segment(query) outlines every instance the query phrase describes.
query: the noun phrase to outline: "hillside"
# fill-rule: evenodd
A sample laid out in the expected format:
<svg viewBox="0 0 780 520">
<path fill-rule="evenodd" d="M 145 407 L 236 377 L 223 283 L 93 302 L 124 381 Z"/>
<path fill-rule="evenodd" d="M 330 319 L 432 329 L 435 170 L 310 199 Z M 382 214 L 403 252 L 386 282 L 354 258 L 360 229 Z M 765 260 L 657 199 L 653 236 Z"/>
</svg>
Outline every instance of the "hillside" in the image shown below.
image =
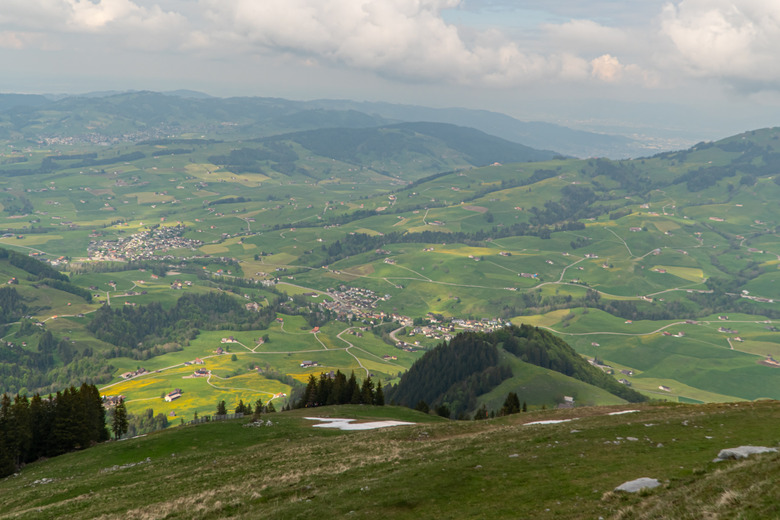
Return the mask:
<svg viewBox="0 0 780 520">
<path fill-rule="evenodd" d="M 486 111 L 462 109 L 435 109 L 413 106 L 326 100 L 304 102 L 274 98 L 247 97 L 237 98 L 217 98 L 187 91 L 164 93 L 136 91 L 95 93 L 61 98 L 0 94 L 0 137 L 13 140 L 46 138 L 106 140 L 163 137 L 175 133 L 223 135 L 234 138 L 267 136 L 323 128 L 367 128 L 402 122 L 414 123 L 431 122 L 473 128 L 508 141 L 543 150 L 554 150 L 567 155 L 625 157 L 651 153 L 652 149 L 628 138 L 575 130 L 549 123 L 523 122 L 505 115 Z"/>
<path fill-rule="evenodd" d="M 312 374 L 339 370 L 393 385 L 424 352 L 462 332 L 488 332 L 513 324 L 530 324 L 558 336 L 604 373 L 648 397 L 683 402 L 720 402 L 780 397 L 777 326 L 778 221 L 774 206 L 780 192 L 775 173 L 780 155 L 777 129 L 758 130 L 684 150 L 631 161 L 549 159 L 515 164 L 522 147 L 458 126 L 413 123 L 297 132 L 263 137 L 230 124 L 196 134 L 139 135 L 114 143 L 59 139 L 10 143 L 0 162 L 2 246 L 46 261 L 51 268 L 67 273 L 69 282 L 30 280 L 12 266 L 4 270 L 28 311 L 14 310 L 3 337 L 13 351 L 4 357 L 4 391 L 50 392 L 86 380 L 98 384 L 105 395 L 127 395 L 130 414 L 172 414 L 189 419 L 224 399 L 230 405 L 272 399 L 280 409 Z M 558 404 L 562 395 L 576 394 L 578 404 L 609 404 L 618 398 L 561 375 L 536 371 L 510 359 L 512 375 L 474 400 L 494 410 L 510 390 L 527 386 L 522 394 L 531 409 Z M 94 116 L 118 103 L 129 122 L 159 116 L 169 110 L 186 117 L 191 98 L 179 98 L 167 108 L 165 96 L 138 93 L 67 102 L 94 108 Z M 178 302 L 211 294 L 228 296 L 233 304 L 207 320 L 177 319 Z M 262 106 L 245 105 L 244 113 L 267 111 L 271 118 L 296 114 L 287 103 L 266 101 Z M 125 318 L 103 327 L 103 304 Z M 47 332 L 55 351 L 49 358 L 38 349 Z M 171 404 L 160 396 L 181 388 L 182 398 Z M 25 360 L 42 356 L 47 365 L 43 373 Z M 196 358 L 211 377 L 194 376 Z M 222 118 L 240 117 L 240 100 Z M 319 107 L 322 124 L 333 120 Z"/>
<path fill-rule="evenodd" d="M 712 462 L 721 449 L 744 445 L 777 446 L 776 427 L 780 409 L 775 401 L 724 405 L 641 405 L 526 413 L 493 420 L 452 422 L 404 409 L 389 407 L 341 407 L 268 414 L 259 427 L 244 427 L 246 420 L 217 422 L 179 428 L 126 441 L 104 443 L 93 448 L 28 465 L 19 474 L 0 481 L 0 518 L 225 518 L 304 518 L 315 508 L 319 514 L 363 518 L 565 518 L 771 518 L 777 515 L 778 454 L 759 455 L 742 462 Z M 312 427 L 316 423 L 304 416 L 353 418 L 361 422 L 388 419 L 416 423 L 379 430 L 347 431 Z M 642 477 L 658 478 L 662 486 L 634 494 L 613 491 L 619 484 Z M 559 424 L 530 424 L 538 422 L 570 421 Z"/>
<path fill-rule="evenodd" d="M 446 407 L 453 417 L 472 417 L 483 394 L 489 394 L 501 385 L 503 393 L 515 392 L 523 399 L 523 392 L 528 390 L 527 381 L 518 375 L 528 371 L 521 365 L 528 364 L 549 370 L 598 388 L 630 402 L 644 402 L 645 397 L 608 376 L 600 369 L 587 363 L 567 344 L 546 331 L 525 325 L 520 327 L 511 326 L 488 334 L 462 333 L 428 351 L 402 375 L 398 384 L 388 392 L 388 400 L 412 408 L 422 401 L 432 408 Z M 559 394 L 559 404 L 563 403 L 563 394 Z M 581 396 L 574 394 L 575 401 Z"/>
<path fill-rule="evenodd" d="M 432 108 L 417 106 L 380 103 L 322 100 L 311 103 L 324 107 L 344 109 L 350 108 L 390 119 L 411 122 L 432 122 L 445 123 L 474 128 L 510 141 L 541 149 L 553 149 L 563 154 L 578 157 L 607 157 L 615 159 L 648 155 L 659 151 L 641 142 L 624 136 L 604 134 L 577 130 L 554 124 L 535 121 L 522 121 L 503 114 L 482 110 L 473 110 L 458 108 Z"/>
</svg>

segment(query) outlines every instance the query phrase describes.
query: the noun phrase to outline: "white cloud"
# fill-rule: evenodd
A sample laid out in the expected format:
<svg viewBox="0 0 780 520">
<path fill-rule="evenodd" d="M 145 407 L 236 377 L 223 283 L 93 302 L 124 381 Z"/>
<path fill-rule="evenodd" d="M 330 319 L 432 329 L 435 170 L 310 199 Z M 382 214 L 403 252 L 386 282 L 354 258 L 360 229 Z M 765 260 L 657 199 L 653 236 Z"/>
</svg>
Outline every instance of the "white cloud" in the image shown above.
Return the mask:
<svg viewBox="0 0 780 520">
<path fill-rule="evenodd" d="M 575 80 L 589 77 L 587 61 L 566 49 L 543 53 L 524 49 L 497 30 L 469 34 L 467 39 L 457 26 L 445 22 L 442 11 L 459 6 L 460 0 L 279 0 L 205 0 L 209 6 L 209 15 L 222 37 L 244 43 L 260 51 L 286 51 L 307 58 L 374 72 L 380 75 L 420 81 L 442 81 L 467 85 L 510 87 L 541 80 Z"/>
<path fill-rule="evenodd" d="M 618 59 L 608 54 L 605 54 L 595 59 L 590 62 L 592 69 L 592 75 L 598 79 L 607 82 L 614 82 L 620 79 L 623 73 L 623 66 Z"/>
<path fill-rule="evenodd" d="M 665 6 L 661 18 L 661 34 L 672 43 L 675 55 L 670 56 L 690 74 L 695 76 L 714 77 L 737 82 L 776 82 L 780 80 L 780 5 L 777 0 L 684 0 L 675 5 L 670 3 Z"/>
<path fill-rule="evenodd" d="M 182 15 L 164 10 L 155 4 L 147 7 L 131 0 L 2 0 L 3 4 L 0 10 L 0 29 L 5 28 L 23 29 L 50 38 L 58 34 L 89 34 L 102 37 L 122 38 L 126 45 L 138 47 L 151 47 L 162 42 L 171 43 L 179 37 L 172 38 L 171 33 L 181 29 L 187 22 Z"/>
</svg>

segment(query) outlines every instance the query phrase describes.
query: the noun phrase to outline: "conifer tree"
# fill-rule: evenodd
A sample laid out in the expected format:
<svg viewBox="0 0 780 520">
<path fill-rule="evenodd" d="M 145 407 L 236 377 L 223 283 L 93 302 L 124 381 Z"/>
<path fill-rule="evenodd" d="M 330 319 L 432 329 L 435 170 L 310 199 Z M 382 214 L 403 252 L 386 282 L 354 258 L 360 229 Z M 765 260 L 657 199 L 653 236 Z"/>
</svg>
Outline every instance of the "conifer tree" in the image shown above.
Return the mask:
<svg viewBox="0 0 780 520">
<path fill-rule="evenodd" d="M 374 395 L 374 405 L 380 406 L 384 406 L 385 402 L 384 393 L 382 389 L 381 381 L 379 381 Z"/>
<path fill-rule="evenodd" d="M 127 433 L 129 426 L 126 407 L 123 400 L 120 400 L 115 409 L 114 414 L 112 430 L 117 441 L 123 434 Z"/>
<path fill-rule="evenodd" d="M 482 420 L 487 419 L 489 414 L 487 409 L 485 403 L 483 403 L 480 408 L 475 411 L 473 419 L 476 420 Z"/>
<path fill-rule="evenodd" d="M 227 415 L 226 402 L 223 400 L 218 403 L 216 414 L 217 415 Z"/>
<path fill-rule="evenodd" d="M 499 414 L 503 416 L 519 413 L 521 409 L 519 399 L 515 392 L 510 392 L 507 396 Z"/>
<path fill-rule="evenodd" d="M 373 382 L 371 380 L 370 375 L 363 380 L 360 395 L 361 403 L 366 404 L 373 404 L 374 398 Z"/>
</svg>

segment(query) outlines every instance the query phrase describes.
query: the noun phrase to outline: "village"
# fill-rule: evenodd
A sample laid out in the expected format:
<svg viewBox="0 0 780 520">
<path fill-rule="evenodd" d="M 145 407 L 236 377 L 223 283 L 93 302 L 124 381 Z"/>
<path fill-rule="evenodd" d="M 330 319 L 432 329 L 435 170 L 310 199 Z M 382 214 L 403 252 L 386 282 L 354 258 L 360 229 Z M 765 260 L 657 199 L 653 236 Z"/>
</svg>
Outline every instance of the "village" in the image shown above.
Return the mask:
<svg viewBox="0 0 780 520">
<path fill-rule="evenodd" d="M 166 258 L 154 253 L 177 249 L 189 249 L 194 251 L 203 244 L 201 241 L 183 238 L 185 229 L 183 225 L 178 224 L 174 226 L 159 226 L 147 231 L 138 232 L 126 237 L 122 237 L 115 241 L 111 240 L 92 240 L 88 246 L 87 251 L 90 260 L 99 261 L 134 261 L 153 258 L 157 259 Z"/>
<path fill-rule="evenodd" d="M 389 314 L 376 309 L 378 302 L 390 300 L 390 295 L 379 296 L 372 290 L 342 285 L 337 289 L 330 288 L 327 293 L 334 300 L 320 302 L 320 307 L 335 313 L 340 320 L 360 320 L 370 323 L 393 322 L 402 327 L 415 327 L 408 332 L 407 336 L 417 336 L 431 339 L 449 341 L 457 332 L 468 331 L 490 332 L 508 325 L 510 322 L 496 318 L 468 319 L 454 317 L 446 317 L 440 314 L 429 312 L 426 316 L 417 319 L 393 313 Z M 393 336 L 396 341 L 396 347 L 410 351 L 418 350 L 420 343 L 419 339 L 412 342 L 399 341 Z M 311 297 L 317 293 L 304 293 Z"/>
</svg>

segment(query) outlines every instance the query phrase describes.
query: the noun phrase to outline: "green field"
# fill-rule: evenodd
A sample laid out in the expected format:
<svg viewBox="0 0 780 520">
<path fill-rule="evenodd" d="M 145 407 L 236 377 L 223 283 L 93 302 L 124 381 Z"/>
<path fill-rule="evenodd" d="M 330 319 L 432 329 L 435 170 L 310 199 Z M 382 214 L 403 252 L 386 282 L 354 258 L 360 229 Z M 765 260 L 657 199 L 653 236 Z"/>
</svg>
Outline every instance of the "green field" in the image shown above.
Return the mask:
<svg viewBox="0 0 780 520">
<path fill-rule="evenodd" d="M 531 412 L 482 421 L 448 421 L 408 409 L 392 407 L 341 406 L 264 415 L 261 427 L 245 427 L 247 419 L 178 427 L 134 439 L 105 443 L 86 450 L 29 464 L 18 474 L 0 481 L 0 518 L 243 518 L 303 518 L 311 515 L 313 506 L 321 514 L 362 518 L 539 518 L 543 519 L 616 518 L 700 518 L 704 515 L 720 517 L 771 518 L 777 515 L 778 454 L 756 455 L 744 461 L 712 462 L 721 449 L 740 445 L 777 446 L 778 403 L 767 401 L 757 403 L 617 406 Z M 309 417 L 348 418 L 363 422 L 390 419 L 414 424 L 369 431 L 342 431 L 315 427 Z M 641 477 L 657 478 L 662 486 L 632 494 L 612 491 L 620 484 Z M 568 421 L 561 424 L 528 424 L 538 421 Z"/>
<path fill-rule="evenodd" d="M 597 358 L 619 370 L 635 370 L 630 382 L 649 397 L 673 400 L 716 401 L 780 397 L 775 370 L 767 360 L 780 354 L 773 322 L 780 319 L 780 243 L 775 205 L 780 189 L 767 169 L 747 178 L 760 165 L 773 164 L 778 130 L 768 129 L 687 150 L 634 161 L 557 160 L 478 167 L 459 150 L 418 131 L 416 146 L 381 152 L 327 150 L 293 135 L 251 140 L 247 134 L 188 140 L 185 150 L 170 142 L 129 142 L 114 146 L 30 144 L 23 175 L 14 163 L 0 165 L 2 247 L 50 261 L 79 287 L 89 288 L 93 301 L 53 287 L 7 262 L 0 262 L 0 276 L 15 278 L 33 328 L 18 316 L 8 322 L 3 338 L 35 354 L 44 329 L 69 345 L 51 355 L 45 381 L 28 385 L 30 366 L 15 371 L 7 391 L 52 392 L 85 377 L 98 382 L 104 391 L 126 394 L 131 413 L 151 408 L 180 416 L 209 412 L 222 398 L 230 404 L 293 391 L 290 385 L 260 375 L 255 366 L 303 381 L 311 374 L 336 370 L 393 382 L 423 353 L 399 350 L 387 333 L 370 327 L 402 317 L 421 324 L 433 314 L 446 319 L 500 320 L 544 326 L 570 343 L 583 357 Z M 165 346 L 169 352 L 147 358 L 126 353 L 137 345 L 109 345 L 87 329 L 100 305 L 129 309 L 155 303 L 172 310 L 182 296 L 225 292 L 260 311 L 273 306 L 282 322 L 255 329 L 202 327 L 188 339 Z M 376 301 L 361 304 L 370 318 L 321 310 L 341 287 L 372 290 Z M 182 379 L 182 363 L 204 357 L 213 381 Z M 540 404 L 571 382 L 536 380 L 543 390 L 532 399 Z M 169 387 L 187 390 L 180 402 L 165 404 L 160 397 Z M 143 367 L 154 374 L 118 384 L 120 374 Z M 236 338 L 227 356 L 212 357 L 223 336 Z M 239 149 L 256 158 L 252 164 L 230 163 L 230 153 Z M 761 157 L 743 153 L 744 141 L 762 144 Z M 607 403 L 592 389 L 579 389 L 588 402 Z M 94 152 L 92 166 L 66 156 Z M 383 138 L 401 139 L 395 130 L 381 130 Z M 497 403 L 507 384 L 484 402 Z M 437 339 L 422 339 L 422 350 L 436 345 Z M 138 158 L 112 161 L 134 151 Z M 302 361 L 316 361 L 317 367 L 300 367 Z M 726 324 L 739 333 L 718 332 Z M 717 320 L 723 313 L 731 316 L 727 324 Z M 24 153 L 10 142 L 14 157 Z M 276 159 L 282 149 L 290 162 Z"/>
</svg>

